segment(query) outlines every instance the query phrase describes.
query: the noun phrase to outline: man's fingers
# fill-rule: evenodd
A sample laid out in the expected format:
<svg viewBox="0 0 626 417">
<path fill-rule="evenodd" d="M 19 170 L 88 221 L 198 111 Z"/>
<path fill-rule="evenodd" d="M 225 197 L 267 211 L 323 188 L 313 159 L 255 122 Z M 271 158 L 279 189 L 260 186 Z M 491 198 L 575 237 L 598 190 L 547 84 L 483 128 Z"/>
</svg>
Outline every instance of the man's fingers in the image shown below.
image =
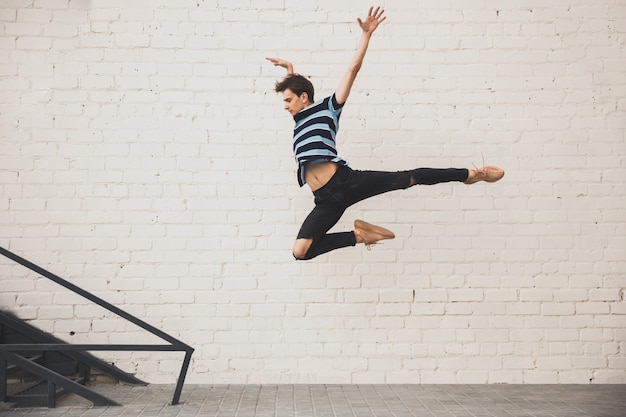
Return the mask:
<svg viewBox="0 0 626 417">
<path fill-rule="evenodd" d="M 366 24 L 368 25 L 373 24 L 377 25 L 386 19 L 386 16 L 383 16 L 385 10 L 379 6 L 375 8 L 371 6 L 368 11 L 367 19 L 364 21 L 357 17 L 357 21 L 361 27 Z"/>
<path fill-rule="evenodd" d="M 375 7 L 371 6 L 368 11 L 368 15 L 367 16 L 369 21 L 369 18 L 373 18 L 377 20 L 381 19 L 384 13 L 384 9 L 379 6 L 378 5 L 375 9 L 373 8 Z M 359 24 L 363 22 L 359 19 L 358 18 Z M 380 21 L 384 20 L 384 18 Z"/>
<path fill-rule="evenodd" d="M 279 59 L 281 58 L 276 58 L 268 57 L 266 59 L 271 62 L 274 66 L 283 66 L 283 60 Z"/>
</svg>

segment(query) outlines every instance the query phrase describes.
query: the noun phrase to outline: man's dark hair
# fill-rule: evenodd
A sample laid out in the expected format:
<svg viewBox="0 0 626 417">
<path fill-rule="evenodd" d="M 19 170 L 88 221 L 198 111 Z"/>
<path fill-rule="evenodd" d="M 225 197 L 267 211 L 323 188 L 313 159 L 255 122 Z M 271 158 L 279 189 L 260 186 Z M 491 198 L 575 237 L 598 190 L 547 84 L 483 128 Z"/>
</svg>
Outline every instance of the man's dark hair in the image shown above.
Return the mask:
<svg viewBox="0 0 626 417">
<path fill-rule="evenodd" d="M 279 93 L 284 91 L 288 89 L 298 96 L 300 96 L 303 92 L 307 93 L 309 101 L 312 102 L 314 101 L 314 88 L 311 82 L 305 77 L 301 75 L 297 74 L 290 74 L 285 77 L 282 81 L 276 82 L 275 88 L 275 92 Z"/>
</svg>

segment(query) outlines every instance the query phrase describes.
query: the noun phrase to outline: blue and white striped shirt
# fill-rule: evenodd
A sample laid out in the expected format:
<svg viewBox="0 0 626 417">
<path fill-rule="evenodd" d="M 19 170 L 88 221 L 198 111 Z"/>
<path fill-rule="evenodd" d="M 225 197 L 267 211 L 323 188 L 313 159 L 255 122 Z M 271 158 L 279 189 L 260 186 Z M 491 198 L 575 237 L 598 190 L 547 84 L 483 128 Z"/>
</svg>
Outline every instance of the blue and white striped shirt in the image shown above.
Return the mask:
<svg viewBox="0 0 626 417">
<path fill-rule="evenodd" d="M 296 162 L 298 166 L 298 181 L 300 186 L 305 185 L 305 165 L 310 163 L 330 161 L 343 165 L 349 164 L 337 155 L 335 138 L 338 130 L 338 124 L 343 105 L 338 103 L 334 94 L 323 99 L 302 110 L 294 116 L 295 123 L 293 139 L 293 149 Z"/>
</svg>

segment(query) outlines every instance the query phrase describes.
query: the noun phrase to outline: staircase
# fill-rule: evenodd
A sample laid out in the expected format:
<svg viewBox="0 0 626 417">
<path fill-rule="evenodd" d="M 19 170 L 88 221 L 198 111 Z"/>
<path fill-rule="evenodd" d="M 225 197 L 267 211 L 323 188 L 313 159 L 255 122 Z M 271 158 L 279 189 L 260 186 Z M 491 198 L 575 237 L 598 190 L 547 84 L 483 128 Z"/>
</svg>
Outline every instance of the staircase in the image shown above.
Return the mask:
<svg viewBox="0 0 626 417">
<path fill-rule="evenodd" d="M 171 405 L 178 404 L 186 375 L 194 349 L 189 346 L 132 315 L 5 249 L 0 246 L 0 254 L 112 312 L 160 338 L 169 344 L 151 345 L 135 344 L 125 345 L 69 344 L 28 324 L 6 311 L 0 311 L 0 401 L 30 405 L 46 405 L 53 409 L 59 397 L 67 393 L 74 393 L 92 402 L 94 406 L 109 406 L 120 404 L 84 386 L 89 382 L 92 369 L 121 382 L 146 385 L 146 383 L 123 371 L 102 361 L 91 355 L 86 351 L 183 351 L 185 355 Z"/>
<path fill-rule="evenodd" d="M 40 350 L 10 351 L 0 348 L 0 401 L 27 405 L 46 405 L 51 408 L 55 408 L 57 399 L 70 392 L 75 392 L 89 400 L 95 405 L 120 405 L 84 386 L 89 381 L 92 369 L 124 383 L 146 385 L 146 383 L 123 371 L 106 363 L 87 353 L 77 352 L 47 351 L 40 347 Z M 44 344 L 68 345 L 63 341 L 45 333 L 7 312 L 0 311 L 0 345 L 34 345 L 33 350 Z"/>
</svg>

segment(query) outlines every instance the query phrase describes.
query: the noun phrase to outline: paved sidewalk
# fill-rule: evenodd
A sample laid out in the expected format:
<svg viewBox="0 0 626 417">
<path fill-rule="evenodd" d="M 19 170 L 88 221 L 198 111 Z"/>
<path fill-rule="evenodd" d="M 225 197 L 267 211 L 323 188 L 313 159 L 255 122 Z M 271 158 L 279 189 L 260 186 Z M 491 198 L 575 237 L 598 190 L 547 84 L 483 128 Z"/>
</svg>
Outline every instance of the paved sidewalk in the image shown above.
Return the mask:
<svg viewBox="0 0 626 417">
<path fill-rule="evenodd" d="M 153 385 L 142 387 L 118 385 L 105 385 L 91 388 L 124 405 L 119 407 L 91 407 L 90 403 L 74 395 L 61 399 L 56 409 L 13 407 L 9 404 L 0 404 L 0 417 L 40 416 L 51 417 L 192 417 L 199 416 L 232 417 L 266 416 L 281 417 L 335 417 L 416 417 L 420 416 L 441 417 L 626 417 L 626 385 L 190 385 L 184 386 L 179 406 L 169 405 L 174 391 L 174 385 Z"/>
</svg>

